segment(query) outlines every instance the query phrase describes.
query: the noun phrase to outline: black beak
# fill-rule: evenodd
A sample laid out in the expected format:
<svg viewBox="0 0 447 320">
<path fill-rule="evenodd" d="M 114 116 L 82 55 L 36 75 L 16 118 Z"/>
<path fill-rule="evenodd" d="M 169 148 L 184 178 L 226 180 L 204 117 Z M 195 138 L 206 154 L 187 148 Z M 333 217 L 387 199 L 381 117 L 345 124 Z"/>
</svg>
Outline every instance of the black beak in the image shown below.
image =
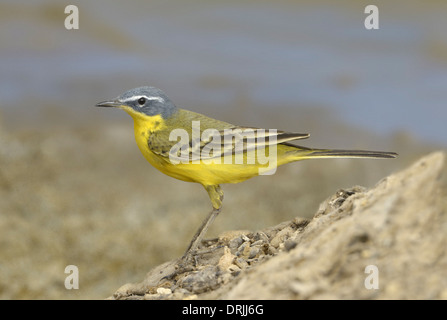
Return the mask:
<svg viewBox="0 0 447 320">
<path fill-rule="evenodd" d="M 118 107 L 122 105 L 122 103 L 117 100 L 112 100 L 114 101 L 104 101 L 96 104 L 95 106 L 98 107 Z"/>
</svg>

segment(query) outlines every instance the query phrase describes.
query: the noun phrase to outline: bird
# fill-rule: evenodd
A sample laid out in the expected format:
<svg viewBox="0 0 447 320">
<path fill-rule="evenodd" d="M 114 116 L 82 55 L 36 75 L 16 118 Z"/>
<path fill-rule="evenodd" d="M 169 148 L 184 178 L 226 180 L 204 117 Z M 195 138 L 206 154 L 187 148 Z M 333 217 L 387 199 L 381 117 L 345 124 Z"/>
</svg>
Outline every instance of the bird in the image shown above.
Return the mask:
<svg viewBox="0 0 447 320">
<path fill-rule="evenodd" d="M 291 141 L 309 138 L 310 134 L 287 132 L 274 129 L 269 130 L 235 125 L 194 112 L 177 107 L 162 90 L 148 85 L 128 90 L 114 99 L 96 103 L 96 107 L 110 107 L 122 109 L 133 118 L 135 140 L 142 154 L 149 163 L 164 174 L 180 180 L 202 184 L 207 192 L 212 205 L 212 210 L 206 217 L 192 239 L 181 259 L 187 260 L 194 256 L 209 227 L 222 210 L 223 192 L 220 184 L 238 183 L 259 175 L 266 175 L 274 173 L 276 167 L 301 160 L 324 158 L 370 158 L 383 159 L 396 158 L 398 153 L 379 151 L 324 149 L 310 148 L 292 144 Z"/>
</svg>

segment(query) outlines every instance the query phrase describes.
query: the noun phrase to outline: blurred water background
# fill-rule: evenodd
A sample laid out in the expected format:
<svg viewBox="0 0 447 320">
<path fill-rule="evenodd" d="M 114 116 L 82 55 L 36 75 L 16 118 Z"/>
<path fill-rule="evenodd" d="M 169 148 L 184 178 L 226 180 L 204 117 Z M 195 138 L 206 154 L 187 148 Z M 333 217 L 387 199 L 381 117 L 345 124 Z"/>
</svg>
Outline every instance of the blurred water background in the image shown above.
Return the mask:
<svg viewBox="0 0 447 320">
<path fill-rule="evenodd" d="M 124 3 L 117 1 L 74 1 L 80 11 L 80 29 L 69 31 L 64 28 L 65 3 L 54 1 L 3 1 L 1 5 L 1 32 L 0 91 L 2 112 L 10 115 L 6 120 L 20 126 L 24 117 L 32 116 L 32 122 L 49 120 L 44 109 L 64 114 L 69 111 L 84 121 L 94 113 L 89 107 L 99 99 L 117 96 L 120 92 L 137 86 L 152 85 L 162 88 L 176 103 L 193 110 L 202 104 L 213 113 L 213 108 L 226 106 L 237 113 L 238 99 L 248 99 L 255 107 L 249 113 L 256 113 L 258 108 L 268 108 L 280 113 L 288 113 L 282 107 L 327 109 L 339 120 L 378 133 L 407 132 L 425 141 L 447 143 L 446 109 L 447 59 L 447 4 L 443 1 L 376 1 L 380 14 L 380 30 L 366 30 L 364 26 L 366 1 L 244 1 L 133 1 Z"/>
<path fill-rule="evenodd" d="M 0 298 L 104 298 L 124 282 L 139 281 L 150 267 L 180 254 L 209 208 L 208 198 L 200 186 L 191 186 L 164 176 L 150 167 L 139 153 L 134 141 L 131 119 L 119 110 L 94 109 L 94 103 L 114 97 L 131 88 L 146 85 L 158 86 L 179 106 L 236 124 L 311 133 L 307 146 L 341 148 L 384 149 L 397 152 L 402 156 L 394 162 L 341 160 L 293 165 L 279 172 L 269 181 L 264 178 L 225 188 L 224 212 L 210 233 L 215 235 L 227 229 L 258 229 L 301 215 L 312 216 L 321 201 L 339 188 L 359 184 L 369 186 L 428 151 L 445 148 L 447 144 L 447 3 L 443 1 L 325 1 L 103 1 L 21 1 L 3 0 L 0 4 L 0 237 Z M 64 269 L 67 264 L 80 265 L 81 289 L 74 292 L 63 288 Z M 78 5 L 80 18 L 79 30 L 66 30 L 64 7 L 69 4 Z M 370 3 L 379 7 L 380 30 L 366 30 L 364 9 Z"/>
</svg>

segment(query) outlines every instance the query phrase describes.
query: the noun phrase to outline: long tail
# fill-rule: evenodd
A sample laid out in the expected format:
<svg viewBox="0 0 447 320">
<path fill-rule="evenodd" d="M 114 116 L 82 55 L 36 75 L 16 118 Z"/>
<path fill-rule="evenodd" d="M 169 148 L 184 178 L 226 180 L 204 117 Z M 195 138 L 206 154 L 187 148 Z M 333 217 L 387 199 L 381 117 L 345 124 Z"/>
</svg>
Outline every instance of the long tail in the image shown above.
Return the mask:
<svg viewBox="0 0 447 320">
<path fill-rule="evenodd" d="M 399 154 L 392 152 L 375 151 L 355 150 L 342 150 L 332 149 L 334 150 L 328 149 L 305 149 L 298 152 L 300 159 L 331 158 L 366 158 L 385 159 L 396 158 Z"/>
</svg>

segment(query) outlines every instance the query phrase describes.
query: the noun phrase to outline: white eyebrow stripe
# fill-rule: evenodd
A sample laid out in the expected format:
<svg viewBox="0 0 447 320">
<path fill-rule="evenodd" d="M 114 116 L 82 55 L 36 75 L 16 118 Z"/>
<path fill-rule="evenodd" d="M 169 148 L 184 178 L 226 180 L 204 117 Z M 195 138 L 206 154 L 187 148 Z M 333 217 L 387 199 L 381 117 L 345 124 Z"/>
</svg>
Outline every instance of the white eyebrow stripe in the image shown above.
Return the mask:
<svg viewBox="0 0 447 320">
<path fill-rule="evenodd" d="M 141 98 L 144 98 L 148 100 L 153 100 L 158 101 L 162 103 L 166 102 L 165 101 L 163 98 L 159 97 L 149 97 L 144 95 L 141 95 L 137 96 L 133 96 L 126 99 L 122 100 L 122 102 L 125 102 L 133 100 L 137 100 Z"/>
</svg>

